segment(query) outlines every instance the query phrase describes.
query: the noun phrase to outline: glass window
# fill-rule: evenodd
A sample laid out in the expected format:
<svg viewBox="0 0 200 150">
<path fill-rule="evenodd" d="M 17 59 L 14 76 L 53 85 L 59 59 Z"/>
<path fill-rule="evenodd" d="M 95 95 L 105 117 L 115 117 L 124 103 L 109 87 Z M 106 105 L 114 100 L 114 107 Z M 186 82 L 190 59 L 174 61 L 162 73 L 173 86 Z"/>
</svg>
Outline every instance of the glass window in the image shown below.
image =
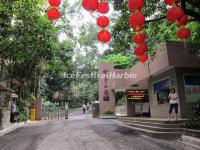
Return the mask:
<svg viewBox="0 0 200 150">
<path fill-rule="evenodd" d="M 200 99 L 200 75 L 184 75 L 185 92 L 186 98 L 186 102 L 190 103 L 193 102 L 198 102 Z"/>
<path fill-rule="evenodd" d="M 162 104 L 169 103 L 169 99 L 168 96 L 169 98 L 170 88 L 170 83 L 169 78 L 162 80 L 157 82 L 153 84 L 153 88 L 156 102 L 158 104 Z"/>
</svg>

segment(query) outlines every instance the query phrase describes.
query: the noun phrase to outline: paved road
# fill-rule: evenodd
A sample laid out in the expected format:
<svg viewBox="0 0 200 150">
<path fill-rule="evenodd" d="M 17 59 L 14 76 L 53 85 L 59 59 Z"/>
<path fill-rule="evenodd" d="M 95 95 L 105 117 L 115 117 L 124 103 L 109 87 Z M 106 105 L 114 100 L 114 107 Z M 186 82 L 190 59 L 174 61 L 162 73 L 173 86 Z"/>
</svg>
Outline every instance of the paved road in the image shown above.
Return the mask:
<svg viewBox="0 0 200 150">
<path fill-rule="evenodd" d="M 70 112 L 69 116 L 69 120 L 43 121 L 42 121 L 22 127 L 10 133 L 0 137 L 0 150 L 192 150 L 192 149 L 182 144 L 175 141 L 167 141 L 149 138 L 123 126 L 121 123 L 116 120 L 93 119 L 90 113 L 83 115 L 81 110 Z"/>
</svg>

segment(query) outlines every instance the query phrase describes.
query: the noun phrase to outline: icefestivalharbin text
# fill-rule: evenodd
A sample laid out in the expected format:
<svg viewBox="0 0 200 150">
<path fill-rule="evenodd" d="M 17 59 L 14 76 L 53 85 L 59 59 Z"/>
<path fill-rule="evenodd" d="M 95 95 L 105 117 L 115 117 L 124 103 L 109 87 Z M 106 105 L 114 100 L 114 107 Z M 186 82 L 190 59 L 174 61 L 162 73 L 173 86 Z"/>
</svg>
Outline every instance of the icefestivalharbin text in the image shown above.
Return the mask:
<svg viewBox="0 0 200 150">
<path fill-rule="evenodd" d="M 101 78 L 114 79 L 135 79 L 137 78 L 137 74 L 130 73 L 126 72 L 123 73 L 109 72 L 105 74 L 98 74 L 97 72 L 87 73 L 89 74 L 85 73 L 84 74 L 80 72 L 76 72 L 74 73 L 66 73 L 64 74 L 64 78 L 78 78 L 82 79 L 87 78 L 99 78 L 103 79 Z"/>
</svg>

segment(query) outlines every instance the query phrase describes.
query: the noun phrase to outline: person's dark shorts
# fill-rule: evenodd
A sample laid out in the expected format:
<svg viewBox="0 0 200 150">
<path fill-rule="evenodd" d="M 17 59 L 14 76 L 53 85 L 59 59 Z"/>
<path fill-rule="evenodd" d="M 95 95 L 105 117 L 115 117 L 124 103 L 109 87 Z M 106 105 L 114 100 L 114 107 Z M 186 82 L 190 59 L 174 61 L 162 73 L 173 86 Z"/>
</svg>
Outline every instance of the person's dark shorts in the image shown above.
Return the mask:
<svg viewBox="0 0 200 150">
<path fill-rule="evenodd" d="M 178 113 L 178 103 L 174 103 L 176 104 L 170 104 L 169 113 L 172 113 L 173 109 L 175 109 L 175 113 Z"/>
</svg>

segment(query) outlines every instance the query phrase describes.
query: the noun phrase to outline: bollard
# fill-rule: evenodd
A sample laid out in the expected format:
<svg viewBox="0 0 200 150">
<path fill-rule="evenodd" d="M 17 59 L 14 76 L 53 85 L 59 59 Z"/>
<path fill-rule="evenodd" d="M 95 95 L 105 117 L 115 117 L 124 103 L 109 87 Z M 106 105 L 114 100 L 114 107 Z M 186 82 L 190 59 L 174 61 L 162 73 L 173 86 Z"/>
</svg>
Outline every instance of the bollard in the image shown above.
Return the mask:
<svg viewBox="0 0 200 150">
<path fill-rule="evenodd" d="M 97 117 L 96 110 L 95 108 L 92 108 L 92 112 L 93 118 L 96 118 Z"/>
<path fill-rule="evenodd" d="M 68 110 L 65 110 L 65 119 L 68 119 Z"/>
<path fill-rule="evenodd" d="M 35 121 L 35 117 L 36 109 L 31 109 L 31 121 Z"/>
</svg>

